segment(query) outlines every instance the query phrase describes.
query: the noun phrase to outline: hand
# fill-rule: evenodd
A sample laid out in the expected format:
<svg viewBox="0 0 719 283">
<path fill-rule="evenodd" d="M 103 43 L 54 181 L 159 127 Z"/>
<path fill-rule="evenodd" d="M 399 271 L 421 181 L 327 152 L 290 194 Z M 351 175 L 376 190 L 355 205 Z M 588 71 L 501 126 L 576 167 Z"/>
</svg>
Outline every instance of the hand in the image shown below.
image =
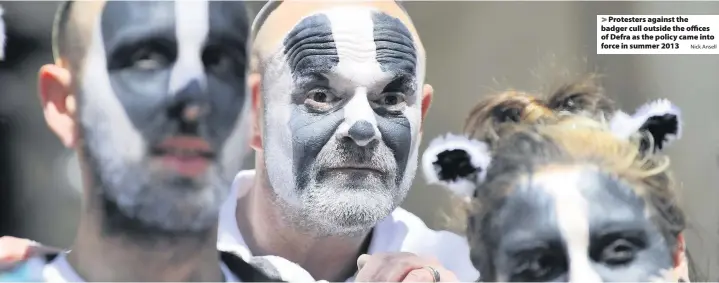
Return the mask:
<svg viewBox="0 0 719 283">
<path fill-rule="evenodd" d="M 0 239 L 0 270 L 7 270 L 11 269 L 21 262 L 31 257 L 47 254 L 51 254 L 63 252 L 64 250 L 52 247 L 44 246 L 32 240 L 19 238 L 8 236 L 2 236 Z"/>
<path fill-rule="evenodd" d="M 358 273 L 356 277 L 356 282 L 435 282 L 434 274 L 426 267 L 430 267 L 438 272 L 439 276 L 439 282 L 459 282 L 454 273 L 444 268 L 439 261 L 433 258 L 423 257 L 410 253 L 403 252 L 401 253 L 391 253 L 385 254 L 363 255 L 358 258 Z"/>
<path fill-rule="evenodd" d="M 0 237 L 0 270 L 6 270 L 11 268 L 18 263 L 30 257 L 32 248 L 30 247 L 37 245 L 34 241 L 26 239 L 17 238 L 9 236 Z"/>
</svg>

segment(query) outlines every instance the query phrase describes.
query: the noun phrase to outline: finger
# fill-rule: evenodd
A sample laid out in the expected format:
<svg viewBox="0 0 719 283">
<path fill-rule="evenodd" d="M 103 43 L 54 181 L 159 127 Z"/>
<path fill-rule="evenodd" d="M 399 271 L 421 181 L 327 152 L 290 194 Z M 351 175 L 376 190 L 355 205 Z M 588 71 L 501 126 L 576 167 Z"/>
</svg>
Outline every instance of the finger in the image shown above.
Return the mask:
<svg viewBox="0 0 719 283">
<path fill-rule="evenodd" d="M 389 282 L 400 282 L 403 280 L 414 270 L 420 269 L 426 266 L 441 266 L 435 258 L 425 256 L 421 256 L 411 253 L 404 252 L 402 253 L 397 253 L 393 255 L 393 262 L 382 281 Z"/>
<path fill-rule="evenodd" d="M 434 274 L 429 268 L 425 267 L 418 269 L 416 269 L 407 274 L 407 275 L 402 282 L 435 282 Z M 454 273 L 444 268 L 432 266 L 438 273 L 440 279 L 436 282 L 459 282 L 459 281 Z"/>
<path fill-rule="evenodd" d="M 434 282 L 433 274 L 428 270 L 424 268 L 420 268 L 422 269 L 416 269 L 409 272 L 402 282 Z"/>
<path fill-rule="evenodd" d="M 36 245 L 35 242 L 25 239 L 18 238 L 5 236 L 5 237 L 0 238 L 0 262 L 11 261 L 15 261 L 24 259 L 29 256 L 29 251 L 32 246 Z"/>
<path fill-rule="evenodd" d="M 370 255 L 366 254 L 363 254 L 358 257 L 357 262 L 358 270 L 361 270 L 365 265 L 370 258 Z"/>
</svg>

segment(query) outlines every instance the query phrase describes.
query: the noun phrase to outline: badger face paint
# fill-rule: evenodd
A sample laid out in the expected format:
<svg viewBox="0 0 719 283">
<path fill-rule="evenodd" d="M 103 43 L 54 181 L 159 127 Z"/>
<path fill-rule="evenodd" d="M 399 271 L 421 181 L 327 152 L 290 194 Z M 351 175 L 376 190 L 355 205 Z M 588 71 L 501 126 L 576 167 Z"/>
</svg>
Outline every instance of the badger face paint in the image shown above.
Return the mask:
<svg viewBox="0 0 719 283">
<path fill-rule="evenodd" d="M 424 65 L 419 56 L 413 36 L 401 21 L 384 13 L 364 7 L 347 7 L 328 10 L 307 17 L 298 22 L 285 38 L 265 67 L 263 89 L 265 101 L 264 128 L 265 160 L 269 178 L 274 191 L 303 219 L 302 225 L 313 225 L 312 231 L 334 235 L 359 232 L 370 228 L 399 205 L 406 195 L 416 169 L 418 139 L 421 116 L 420 104 Z"/>
<path fill-rule="evenodd" d="M 92 169 L 104 200 L 107 212 L 149 227 L 171 231 L 196 231 L 210 229 L 215 225 L 219 208 L 228 192 L 232 178 L 240 168 L 247 144 L 246 114 L 250 105 L 246 89 L 246 69 L 248 21 L 243 2 L 173 1 L 108 1 L 93 30 L 92 41 L 83 63 L 82 74 L 78 82 L 81 128 L 84 140 L 84 154 Z"/>
<path fill-rule="evenodd" d="M 673 269 L 672 253 L 661 231 L 651 219 L 653 212 L 647 208 L 648 204 L 625 183 L 592 168 L 573 168 L 568 170 L 559 168 L 551 171 L 539 172 L 518 182 L 503 202 L 499 210 L 492 212 L 492 228 L 489 232 L 486 244 L 491 253 L 471 255 L 479 262 L 486 260 L 491 263 L 495 276 L 484 280 L 500 282 L 648 282 Z"/>
</svg>

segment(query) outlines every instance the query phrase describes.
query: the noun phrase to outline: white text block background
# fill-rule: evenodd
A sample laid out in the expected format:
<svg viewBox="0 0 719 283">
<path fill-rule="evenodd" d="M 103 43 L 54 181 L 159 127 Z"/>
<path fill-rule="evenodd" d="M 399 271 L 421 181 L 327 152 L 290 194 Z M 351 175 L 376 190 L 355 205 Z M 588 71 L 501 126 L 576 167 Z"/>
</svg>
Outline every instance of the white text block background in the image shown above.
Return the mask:
<svg viewBox="0 0 719 283">
<path fill-rule="evenodd" d="M 597 54 L 719 54 L 719 15 L 597 15 Z"/>
</svg>

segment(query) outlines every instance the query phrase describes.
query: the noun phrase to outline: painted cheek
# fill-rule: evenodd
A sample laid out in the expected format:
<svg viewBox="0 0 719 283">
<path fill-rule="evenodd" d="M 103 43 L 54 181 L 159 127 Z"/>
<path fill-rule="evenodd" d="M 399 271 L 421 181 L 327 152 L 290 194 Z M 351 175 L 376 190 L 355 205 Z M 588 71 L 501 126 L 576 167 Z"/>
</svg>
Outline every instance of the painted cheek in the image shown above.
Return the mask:
<svg viewBox="0 0 719 283">
<path fill-rule="evenodd" d="M 115 72 L 109 74 L 112 88 L 116 96 L 121 103 L 133 124 L 145 137 L 153 136 L 162 125 L 166 113 L 165 109 L 169 102 L 170 96 L 167 89 L 170 73 L 169 69 L 165 69 L 156 71 L 141 71 L 128 69 Z M 93 90 L 88 90 L 90 94 Z"/>
<path fill-rule="evenodd" d="M 242 113 L 245 103 L 249 103 L 244 83 L 244 76 L 236 78 L 232 84 L 212 76 L 208 76 L 208 92 L 210 108 L 210 113 L 208 117 L 208 124 L 210 141 L 216 148 L 220 148 L 232 131 L 237 126 L 239 114 L 245 116 L 248 113 Z"/>
<path fill-rule="evenodd" d="M 294 169 L 298 178 L 297 188 L 304 188 L 309 180 L 308 174 L 312 164 L 322 149 L 335 134 L 337 129 L 343 120 L 344 110 L 335 111 L 328 114 L 318 114 L 310 113 L 305 110 L 303 105 L 292 105 L 291 117 L 289 125 L 292 135 L 292 141 Z"/>
<path fill-rule="evenodd" d="M 412 132 L 409 120 L 403 116 L 377 116 L 377 126 L 381 134 L 383 142 L 391 149 L 397 162 L 398 176 L 398 183 L 401 182 L 402 172 L 405 172 L 410 153 L 412 149 Z"/>
</svg>

